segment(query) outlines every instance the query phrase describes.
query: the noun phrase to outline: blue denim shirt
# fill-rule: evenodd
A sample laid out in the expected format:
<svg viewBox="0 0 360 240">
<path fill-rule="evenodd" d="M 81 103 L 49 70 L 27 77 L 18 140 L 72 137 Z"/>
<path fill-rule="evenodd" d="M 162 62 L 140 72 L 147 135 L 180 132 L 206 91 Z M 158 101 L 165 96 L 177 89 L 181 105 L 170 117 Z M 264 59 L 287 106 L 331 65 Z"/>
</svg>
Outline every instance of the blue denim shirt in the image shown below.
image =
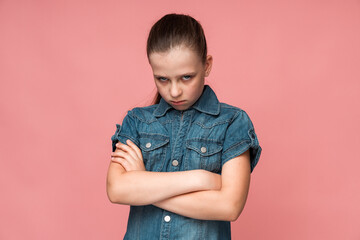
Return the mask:
<svg viewBox="0 0 360 240">
<path fill-rule="evenodd" d="M 131 140 L 141 149 L 145 166 L 147 171 L 168 172 L 202 169 L 216 173 L 221 174 L 223 164 L 250 149 L 251 173 L 258 162 L 262 150 L 260 146 L 251 121 L 246 112 L 239 108 L 219 102 L 213 90 L 205 84 L 202 95 L 191 107 L 183 111 L 176 110 L 163 99 L 157 104 L 145 107 L 137 107 L 129 111 L 123 120 L 122 125 L 116 123 L 116 133 L 111 137 L 113 152 L 116 148 L 115 144 L 119 141 L 125 144 L 127 139 Z M 179 215 L 151 205 L 144 206 L 130 206 L 127 230 L 124 239 L 139 240 L 167 239 L 188 240 L 192 239 L 221 240 L 231 239 L 230 221 L 199 220 Z"/>
</svg>

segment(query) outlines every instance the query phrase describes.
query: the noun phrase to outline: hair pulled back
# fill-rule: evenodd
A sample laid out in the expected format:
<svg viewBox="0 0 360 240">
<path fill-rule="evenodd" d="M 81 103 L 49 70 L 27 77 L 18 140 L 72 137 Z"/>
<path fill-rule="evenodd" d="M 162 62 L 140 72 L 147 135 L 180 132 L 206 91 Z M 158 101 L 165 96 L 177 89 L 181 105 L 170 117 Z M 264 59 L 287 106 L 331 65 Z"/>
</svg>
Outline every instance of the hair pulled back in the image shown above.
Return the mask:
<svg viewBox="0 0 360 240">
<path fill-rule="evenodd" d="M 207 55 L 207 47 L 205 35 L 202 27 L 200 23 L 192 17 L 188 15 L 182 14 L 178 14 L 172 13 L 164 16 L 155 23 L 150 30 L 149 35 L 147 41 L 147 54 L 148 60 L 151 53 L 158 52 L 166 52 L 174 47 L 185 46 L 193 50 L 200 57 L 201 61 L 205 64 Z M 159 93 L 157 93 L 153 101 L 153 104 L 159 103 L 161 97 Z"/>
</svg>

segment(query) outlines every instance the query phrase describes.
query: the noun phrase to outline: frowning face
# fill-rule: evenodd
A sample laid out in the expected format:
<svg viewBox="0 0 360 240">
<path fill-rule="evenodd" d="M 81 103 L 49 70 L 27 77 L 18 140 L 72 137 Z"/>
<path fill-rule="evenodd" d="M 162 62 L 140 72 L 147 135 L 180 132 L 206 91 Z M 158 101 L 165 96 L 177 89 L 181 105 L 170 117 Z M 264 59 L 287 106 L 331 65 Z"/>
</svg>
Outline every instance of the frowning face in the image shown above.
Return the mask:
<svg viewBox="0 0 360 240">
<path fill-rule="evenodd" d="M 159 93 L 163 99 L 177 110 L 185 110 L 192 106 L 198 99 L 201 95 L 204 87 L 204 78 L 208 76 L 210 72 L 212 63 L 212 58 L 209 54 L 205 64 L 203 64 L 199 56 L 194 51 L 187 47 L 183 46 L 175 47 L 166 52 L 155 52 L 150 54 L 149 60 L 153 73 L 156 86 Z"/>
</svg>

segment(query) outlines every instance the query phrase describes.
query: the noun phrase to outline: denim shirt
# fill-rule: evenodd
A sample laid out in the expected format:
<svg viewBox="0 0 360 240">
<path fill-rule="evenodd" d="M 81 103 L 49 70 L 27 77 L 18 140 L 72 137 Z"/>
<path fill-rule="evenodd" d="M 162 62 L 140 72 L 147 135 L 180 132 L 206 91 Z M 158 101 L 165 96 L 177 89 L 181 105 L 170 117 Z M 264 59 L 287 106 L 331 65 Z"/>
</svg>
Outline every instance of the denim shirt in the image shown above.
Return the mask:
<svg viewBox="0 0 360 240">
<path fill-rule="evenodd" d="M 157 104 L 145 107 L 137 107 L 129 111 L 123 120 L 122 125 L 116 123 L 116 133 L 111 137 L 113 152 L 116 148 L 115 144 L 119 141 L 125 144 L 128 138 L 132 141 L 141 149 L 144 163 L 147 171 L 164 172 L 171 172 L 198 169 L 204 169 L 220 175 L 223 164 L 250 149 L 251 173 L 258 162 L 262 150 L 254 130 L 254 126 L 246 112 L 239 108 L 224 103 L 220 103 L 214 91 L 206 84 L 201 96 L 191 107 L 183 111 L 176 110 L 163 99 Z M 152 205 L 130 206 L 127 229 L 124 239 L 139 240 L 171 239 L 186 240 L 197 239 L 215 240 L 219 239 L 223 240 L 231 239 L 230 221 L 200 220 L 187 217 L 170 212 Z"/>
</svg>

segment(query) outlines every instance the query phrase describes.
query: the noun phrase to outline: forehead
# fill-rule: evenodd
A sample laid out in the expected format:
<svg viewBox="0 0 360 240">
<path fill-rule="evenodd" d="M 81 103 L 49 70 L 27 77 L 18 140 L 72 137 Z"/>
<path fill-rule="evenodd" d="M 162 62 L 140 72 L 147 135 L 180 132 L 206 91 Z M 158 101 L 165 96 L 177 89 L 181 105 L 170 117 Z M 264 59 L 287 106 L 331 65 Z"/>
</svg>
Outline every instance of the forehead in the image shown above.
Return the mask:
<svg viewBox="0 0 360 240">
<path fill-rule="evenodd" d="M 196 52 L 187 47 L 176 47 L 164 52 L 154 52 L 149 55 L 149 61 L 154 73 L 159 75 L 163 74 L 172 75 L 181 74 L 181 72 L 193 71 L 200 70 L 202 66 L 202 62 Z"/>
</svg>

